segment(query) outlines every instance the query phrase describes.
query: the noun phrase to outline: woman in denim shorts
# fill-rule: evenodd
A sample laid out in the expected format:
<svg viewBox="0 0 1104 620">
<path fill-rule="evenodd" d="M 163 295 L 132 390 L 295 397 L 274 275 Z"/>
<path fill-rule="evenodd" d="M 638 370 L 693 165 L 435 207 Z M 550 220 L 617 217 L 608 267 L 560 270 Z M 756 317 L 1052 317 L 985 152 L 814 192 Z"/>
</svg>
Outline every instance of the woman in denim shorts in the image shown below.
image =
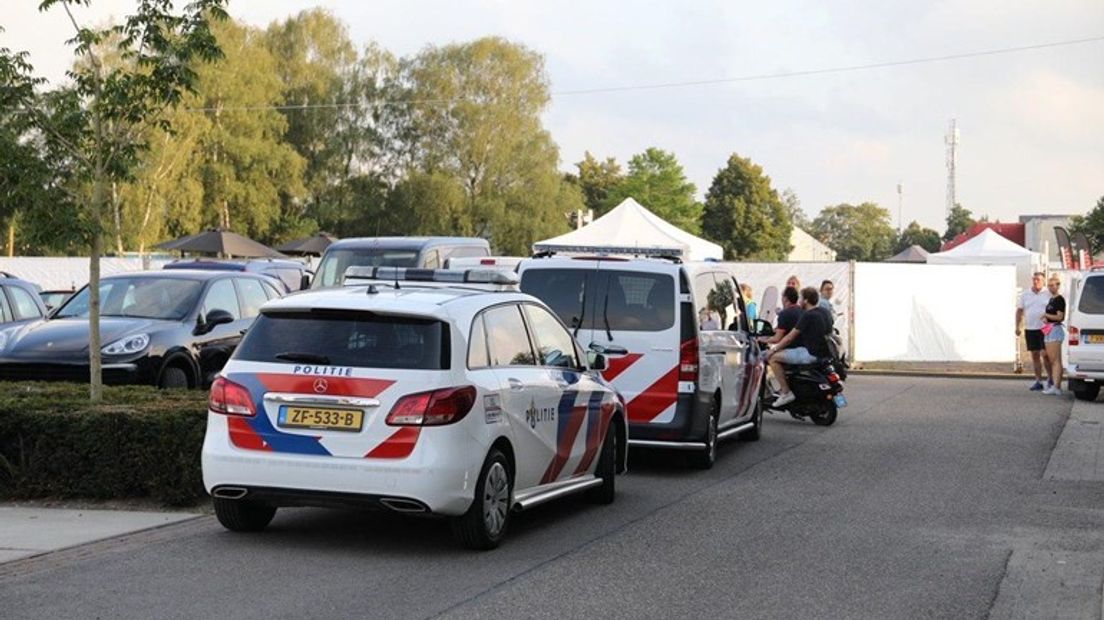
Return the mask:
<svg viewBox="0 0 1104 620">
<path fill-rule="evenodd" d="M 1053 384 L 1043 390 L 1043 394 L 1061 395 L 1061 385 L 1063 368 L 1061 356 L 1061 345 L 1066 336 L 1063 323 L 1066 311 L 1066 302 L 1063 296 L 1058 293 L 1062 282 L 1056 274 L 1051 274 L 1047 285 L 1052 297 L 1046 308 L 1043 316 L 1044 324 L 1043 330 L 1046 352 L 1052 366 Z"/>
</svg>

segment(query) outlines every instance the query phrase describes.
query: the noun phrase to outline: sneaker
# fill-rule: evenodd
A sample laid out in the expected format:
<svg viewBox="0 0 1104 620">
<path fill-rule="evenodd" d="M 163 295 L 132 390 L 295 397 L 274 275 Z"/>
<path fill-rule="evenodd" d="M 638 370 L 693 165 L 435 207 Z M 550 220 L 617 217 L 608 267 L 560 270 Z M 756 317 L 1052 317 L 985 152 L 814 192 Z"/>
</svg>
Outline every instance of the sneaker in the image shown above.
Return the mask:
<svg viewBox="0 0 1104 620">
<path fill-rule="evenodd" d="M 1037 380 L 1031 385 L 1030 390 L 1031 391 L 1043 391 L 1044 387 L 1042 383 L 1041 382 Z"/>
<path fill-rule="evenodd" d="M 1042 390 L 1042 394 L 1053 395 L 1059 393 L 1053 385 L 1049 385 L 1044 389 Z"/>
<path fill-rule="evenodd" d="M 1052 395 L 1059 396 L 1059 397 L 1063 396 L 1063 392 L 1060 388 L 1054 387 L 1050 393 Z"/>
<path fill-rule="evenodd" d="M 773 404 L 774 407 L 781 407 L 789 404 L 795 401 L 796 397 L 792 391 L 780 394 Z"/>
</svg>

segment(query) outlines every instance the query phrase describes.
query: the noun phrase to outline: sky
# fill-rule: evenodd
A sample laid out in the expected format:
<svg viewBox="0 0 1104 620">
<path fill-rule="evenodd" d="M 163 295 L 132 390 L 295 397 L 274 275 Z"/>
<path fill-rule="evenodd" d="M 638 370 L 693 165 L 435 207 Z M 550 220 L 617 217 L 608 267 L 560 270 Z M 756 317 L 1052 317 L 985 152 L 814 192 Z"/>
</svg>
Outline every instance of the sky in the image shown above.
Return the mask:
<svg viewBox="0 0 1104 620">
<path fill-rule="evenodd" d="M 351 38 L 359 45 L 374 41 L 398 55 L 412 55 L 424 47 L 494 35 L 505 37 L 543 54 L 554 95 L 543 121 L 560 148 L 561 168 L 569 171 L 586 151 L 623 162 L 651 145 L 675 152 L 701 196 L 733 152 L 761 164 L 777 189 L 792 188 L 810 215 L 831 204 L 871 201 L 889 209 L 898 225 L 898 183 L 902 184 L 902 218 L 943 231 L 947 175 L 944 138 L 950 119 L 956 119 L 960 135 L 956 199 L 976 215 L 1007 222 L 1023 214 L 1087 212 L 1104 193 L 1104 41 L 945 62 L 723 84 L 571 95 L 564 91 L 719 79 L 905 60 L 1104 36 L 1104 1 L 913 0 L 744 2 L 701 0 L 690 2 L 466 0 L 229 0 L 232 16 L 259 26 L 317 5 L 328 9 L 347 24 Z M 58 84 L 71 61 L 71 27 L 58 7 L 39 14 L 39 0 L 2 0 L 0 46 L 29 51 L 39 74 Z M 95 23 L 128 13 L 132 0 L 93 0 L 93 8 L 79 10 L 77 18 Z"/>
</svg>

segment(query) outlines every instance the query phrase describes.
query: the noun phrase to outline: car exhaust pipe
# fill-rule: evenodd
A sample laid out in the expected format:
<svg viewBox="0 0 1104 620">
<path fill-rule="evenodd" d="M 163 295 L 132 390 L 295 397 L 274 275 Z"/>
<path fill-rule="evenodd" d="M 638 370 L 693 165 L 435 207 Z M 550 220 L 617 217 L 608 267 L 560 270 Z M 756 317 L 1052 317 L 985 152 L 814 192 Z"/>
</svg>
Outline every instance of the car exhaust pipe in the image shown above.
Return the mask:
<svg viewBox="0 0 1104 620">
<path fill-rule="evenodd" d="M 422 513 L 427 512 L 427 507 L 423 504 L 413 500 L 398 498 L 383 498 L 379 500 L 382 505 L 396 512 L 405 513 Z"/>
<path fill-rule="evenodd" d="M 215 498 L 236 500 L 244 497 L 248 492 L 247 488 L 230 486 L 222 486 L 213 490 L 212 494 Z"/>
</svg>

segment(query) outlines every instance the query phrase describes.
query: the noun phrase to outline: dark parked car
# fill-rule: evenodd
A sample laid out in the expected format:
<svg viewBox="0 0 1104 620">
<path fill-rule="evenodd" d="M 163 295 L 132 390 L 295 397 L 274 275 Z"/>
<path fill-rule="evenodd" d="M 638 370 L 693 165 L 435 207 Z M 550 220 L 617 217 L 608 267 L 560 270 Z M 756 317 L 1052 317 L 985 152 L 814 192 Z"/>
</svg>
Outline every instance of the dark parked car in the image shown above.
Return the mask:
<svg viewBox="0 0 1104 620">
<path fill-rule="evenodd" d="M 433 269 L 447 267 L 447 262 L 453 258 L 490 256 L 490 249 L 487 240 L 480 238 L 454 237 L 376 237 L 343 239 L 330 245 L 321 260 L 311 288 L 327 288 L 341 285 L 345 271 L 352 266 L 377 266 L 422 268 Z"/>
<path fill-rule="evenodd" d="M 39 296 L 38 288 L 34 284 L 7 274 L 1 274 L 0 279 L 0 331 L 12 325 L 43 318 L 48 311 Z"/>
<path fill-rule="evenodd" d="M 173 261 L 165 265 L 163 269 L 191 269 L 232 271 L 263 274 L 278 281 L 278 286 L 286 292 L 292 292 L 304 289 L 309 287 L 311 274 L 304 264 L 293 260 L 272 259 L 226 260 L 192 259 Z"/>
<path fill-rule="evenodd" d="M 104 382 L 112 384 L 146 384 L 169 388 L 202 387 L 210 383 L 238 344 L 243 331 L 249 327 L 263 303 L 281 295 L 269 276 L 216 270 L 177 270 L 129 273 L 104 277 L 101 282 L 101 327 Z M 89 291 L 86 285 L 48 318 L 0 331 L 0 380 L 89 380 Z"/>
</svg>

